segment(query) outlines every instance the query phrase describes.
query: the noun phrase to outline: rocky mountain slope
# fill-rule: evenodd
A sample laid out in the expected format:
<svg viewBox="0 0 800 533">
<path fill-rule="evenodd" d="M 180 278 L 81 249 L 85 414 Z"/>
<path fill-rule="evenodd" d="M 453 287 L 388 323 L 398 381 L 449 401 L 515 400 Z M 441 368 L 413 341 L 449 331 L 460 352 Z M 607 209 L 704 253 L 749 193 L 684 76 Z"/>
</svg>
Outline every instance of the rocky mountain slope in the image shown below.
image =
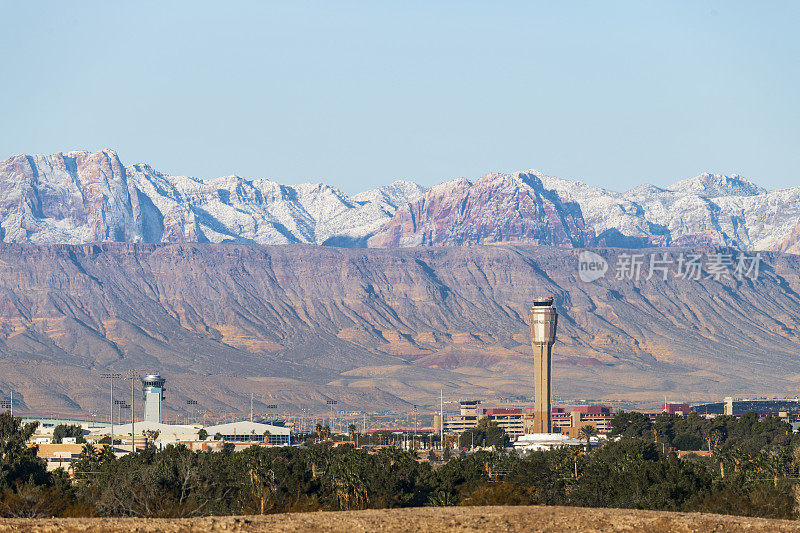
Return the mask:
<svg viewBox="0 0 800 533">
<path fill-rule="evenodd" d="M 511 175 L 489 174 L 472 183 L 464 179 L 449 182 L 433 187 L 421 198 L 398 209 L 391 221 L 383 226 L 379 232 L 368 240 L 369 247 L 379 247 L 447 245 L 452 246 L 522 242 L 532 244 L 547 244 L 572 248 L 589 246 L 594 240 L 592 232 L 586 229 L 580 207 L 575 203 L 566 203 L 555 193 L 544 188 L 541 181 L 535 174 L 516 173 Z"/>
<path fill-rule="evenodd" d="M 544 175 L 536 171 L 488 175 L 473 181 L 458 179 L 427 189 L 410 182 L 400 181 L 352 196 L 324 184 L 281 185 L 271 180 L 231 176 L 207 180 L 166 175 L 145 164 L 124 165 L 114 151 L 106 150 L 95 153 L 83 152 L 49 155 L 19 155 L 0 162 L 0 241 L 30 243 L 155 242 L 249 242 L 263 244 L 305 243 L 353 247 L 379 247 L 513 243 L 544 244 L 570 248 L 594 245 L 624 247 L 722 245 L 747 250 L 790 250 L 793 229 L 800 221 L 800 187 L 768 191 L 738 176 L 704 174 L 661 188 L 646 184 L 623 193 Z"/>
<path fill-rule="evenodd" d="M 343 408 L 373 410 L 437 404 L 440 387 L 448 398 L 532 395 L 532 367 L 524 317 L 533 296 L 553 293 L 560 316 L 554 366 L 554 394 L 566 398 L 598 398 L 655 401 L 668 394 L 671 399 L 700 400 L 740 394 L 797 395 L 800 380 L 800 256 L 765 253 L 757 279 L 729 277 L 616 279 L 612 270 L 626 251 L 595 250 L 613 266 L 606 276 L 588 284 L 577 277 L 578 251 L 545 246 L 422 247 L 390 250 L 322 247 L 179 243 L 175 244 L 32 245 L 0 243 L 0 396 L 13 389 L 18 408 L 42 412 L 105 412 L 107 384 L 98 378 L 102 371 L 160 371 L 168 380 L 167 409 L 182 411 L 188 398 L 197 399 L 205 411 L 247 411 L 250 393 L 256 393 L 257 407 L 267 402 L 325 412 L 327 398 L 336 398 Z M 670 248 L 674 256 L 686 250 Z"/>
<path fill-rule="evenodd" d="M 789 235 L 780 246 L 779 250 L 787 253 L 800 254 L 800 220 L 798 223 L 793 229 Z"/>
</svg>

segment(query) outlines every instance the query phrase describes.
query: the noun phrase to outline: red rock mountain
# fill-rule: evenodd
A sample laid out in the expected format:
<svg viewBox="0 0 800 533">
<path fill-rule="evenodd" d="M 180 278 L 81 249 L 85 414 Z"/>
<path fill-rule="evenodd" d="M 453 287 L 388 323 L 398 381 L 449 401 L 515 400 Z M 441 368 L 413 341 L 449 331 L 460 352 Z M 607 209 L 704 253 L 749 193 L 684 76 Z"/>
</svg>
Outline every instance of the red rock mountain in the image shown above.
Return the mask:
<svg viewBox="0 0 800 533">
<path fill-rule="evenodd" d="M 380 231 L 368 240 L 368 247 L 400 247 L 442 245 L 456 246 L 505 243 L 522 243 L 572 248 L 587 246 L 593 242 L 593 232 L 586 228 L 578 203 L 562 202 L 557 194 L 544 188 L 538 176 L 530 173 L 517 172 L 512 174 L 489 174 L 472 183 L 463 178 L 433 187 L 421 198 L 398 209 L 392 220 L 382 227 Z"/>
</svg>

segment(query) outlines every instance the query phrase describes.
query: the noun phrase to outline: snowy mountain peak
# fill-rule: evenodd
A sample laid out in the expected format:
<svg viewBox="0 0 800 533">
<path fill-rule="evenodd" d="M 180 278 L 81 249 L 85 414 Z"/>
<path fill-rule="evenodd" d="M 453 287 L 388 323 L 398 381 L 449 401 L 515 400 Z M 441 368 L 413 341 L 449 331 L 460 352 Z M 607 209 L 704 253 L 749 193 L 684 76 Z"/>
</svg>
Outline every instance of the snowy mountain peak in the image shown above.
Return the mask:
<svg viewBox="0 0 800 533">
<path fill-rule="evenodd" d="M 727 175 L 704 173 L 697 176 L 680 181 L 667 188 L 672 191 L 687 194 L 695 194 L 702 197 L 709 198 L 716 198 L 726 196 L 754 196 L 767 193 L 767 190 L 736 174 L 731 175 Z"/>
<path fill-rule="evenodd" d="M 266 244 L 304 243 L 343 246 L 393 246 L 523 243 L 574 247 L 594 245 L 631 247 L 708 244 L 763 250 L 798 250 L 800 239 L 800 187 L 769 191 L 739 176 L 705 173 L 662 188 L 646 184 L 623 193 L 546 175 L 536 170 L 487 174 L 473 181 L 461 177 L 427 188 L 403 179 L 352 196 L 324 183 L 305 183 L 289 187 L 267 178 L 250 179 L 235 175 L 209 179 L 167 175 L 144 163 L 125 166 L 114 149 L 95 151 L 75 151 L 45 155 L 17 155 L 0 162 L 0 240 L 7 242 L 53 243 L 128 242 L 252 242 Z"/>
<path fill-rule="evenodd" d="M 165 175 L 144 162 L 125 167 L 114 150 L 102 150 L 97 152 L 75 151 L 50 155 L 19 155 L 0 162 L 0 239 L 6 242 L 79 243 L 106 241 L 144 242 L 185 241 L 215 242 L 234 241 L 270 244 L 298 243 L 357 245 L 391 218 L 398 207 L 420 196 L 425 189 L 407 182 L 397 182 L 357 201 L 336 188 L 322 183 L 306 183 L 291 187 L 261 178 L 252 180 L 233 175 L 204 180 L 195 177 Z"/>
</svg>

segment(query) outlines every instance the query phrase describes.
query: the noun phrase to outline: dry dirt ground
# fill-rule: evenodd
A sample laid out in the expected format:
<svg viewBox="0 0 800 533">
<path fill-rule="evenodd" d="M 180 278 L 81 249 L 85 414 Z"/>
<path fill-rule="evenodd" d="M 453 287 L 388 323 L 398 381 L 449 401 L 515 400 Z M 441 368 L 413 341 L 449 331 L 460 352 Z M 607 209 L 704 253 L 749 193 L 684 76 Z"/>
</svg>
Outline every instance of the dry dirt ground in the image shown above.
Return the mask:
<svg viewBox="0 0 800 533">
<path fill-rule="evenodd" d="M 188 519 L 0 519 L 0 532 L 126 532 L 189 532 L 212 531 L 239 532 L 261 531 L 280 532 L 342 532 L 353 533 L 383 531 L 434 532 L 450 531 L 555 532 L 585 531 L 666 532 L 707 532 L 718 531 L 777 532 L 800 531 L 800 522 L 737 517 L 707 514 L 556 507 L 464 507 L 301 513 L 264 516 L 230 517 L 215 517 Z"/>
</svg>

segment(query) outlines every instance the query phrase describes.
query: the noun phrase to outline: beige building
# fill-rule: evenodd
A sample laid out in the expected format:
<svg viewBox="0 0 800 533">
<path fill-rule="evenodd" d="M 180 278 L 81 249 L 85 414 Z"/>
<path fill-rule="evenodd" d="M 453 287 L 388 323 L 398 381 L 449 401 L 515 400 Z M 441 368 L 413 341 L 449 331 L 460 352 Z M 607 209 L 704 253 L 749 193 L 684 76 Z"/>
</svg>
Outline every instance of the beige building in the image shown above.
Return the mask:
<svg viewBox="0 0 800 533">
<path fill-rule="evenodd" d="M 445 432 L 461 433 L 476 426 L 479 420 L 478 409 L 477 407 L 481 402 L 477 400 L 463 400 L 459 402 L 460 404 L 460 414 L 446 417 L 444 424 L 444 428 Z"/>
</svg>

